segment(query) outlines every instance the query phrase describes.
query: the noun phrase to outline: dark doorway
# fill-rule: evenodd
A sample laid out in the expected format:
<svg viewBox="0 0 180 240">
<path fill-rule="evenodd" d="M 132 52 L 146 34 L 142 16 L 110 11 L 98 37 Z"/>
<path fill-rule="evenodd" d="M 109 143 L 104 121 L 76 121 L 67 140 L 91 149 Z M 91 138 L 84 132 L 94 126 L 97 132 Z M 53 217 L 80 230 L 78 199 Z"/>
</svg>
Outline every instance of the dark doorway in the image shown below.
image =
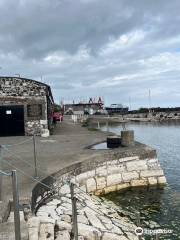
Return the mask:
<svg viewBox="0 0 180 240">
<path fill-rule="evenodd" d="M 0 106 L 0 136 L 20 136 L 24 135 L 24 106 L 17 105 L 15 106 Z"/>
</svg>

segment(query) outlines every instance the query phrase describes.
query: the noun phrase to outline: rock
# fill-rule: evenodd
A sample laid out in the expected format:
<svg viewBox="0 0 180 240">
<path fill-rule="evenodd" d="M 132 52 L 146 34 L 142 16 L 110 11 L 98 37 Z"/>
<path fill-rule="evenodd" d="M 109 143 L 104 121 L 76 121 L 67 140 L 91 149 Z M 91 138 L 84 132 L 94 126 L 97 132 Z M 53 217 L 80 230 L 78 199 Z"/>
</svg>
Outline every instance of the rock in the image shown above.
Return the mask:
<svg viewBox="0 0 180 240">
<path fill-rule="evenodd" d="M 54 240 L 54 230 L 55 220 L 48 218 L 50 219 L 46 218 L 48 219 L 43 219 L 43 220 L 40 224 L 39 236 L 39 240 L 43 240 L 47 239 L 50 240 Z"/>
<path fill-rule="evenodd" d="M 64 202 L 66 202 L 70 204 L 72 203 L 71 199 L 66 197 L 61 197 L 61 201 Z"/>
<path fill-rule="evenodd" d="M 90 226 L 80 223 L 79 225 L 78 223 L 78 231 L 79 235 L 81 235 L 87 240 L 95 240 L 97 239 L 96 236 L 100 237 L 101 235 L 101 233 L 97 228 Z"/>
<path fill-rule="evenodd" d="M 104 193 L 107 194 L 111 192 L 115 192 L 117 189 L 117 185 L 115 185 L 113 186 L 105 187 L 104 189 Z"/>
<path fill-rule="evenodd" d="M 131 180 L 131 186 L 134 187 L 143 186 L 147 186 L 148 184 L 147 180 L 145 179 L 141 180 L 143 179 L 138 180 L 140 179 L 136 180 Z"/>
<path fill-rule="evenodd" d="M 165 176 L 161 176 L 163 177 L 158 177 L 158 184 L 163 185 L 165 185 L 167 183 L 166 178 Z"/>
<path fill-rule="evenodd" d="M 120 157 L 119 162 L 124 162 L 136 160 L 139 160 L 139 157 L 137 156 L 133 156 L 131 157 L 121 158 Z"/>
<path fill-rule="evenodd" d="M 118 227 L 114 225 L 112 229 L 112 233 L 118 234 L 121 235 L 123 234 L 122 230 Z"/>
<path fill-rule="evenodd" d="M 39 228 L 28 228 L 28 240 L 39 240 Z"/>
<path fill-rule="evenodd" d="M 149 170 L 141 171 L 140 173 L 140 177 L 143 177 L 141 178 L 146 177 L 151 177 L 164 176 L 164 174 L 163 170 L 159 169 L 161 170 Z"/>
<path fill-rule="evenodd" d="M 121 183 L 123 184 L 118 184 L 116 187 L 117 191 L 119 191 L 123 189 L 129 188 L 130 186 L 130 184 L 128 183 Z"/>
<path fill-rule="evenodd" d="M 70 240 L 70 235 L 68 231 L 64 230 L 65 231 L 59 231 L 57 234 L 56 240 Z"/>
<path fill-rule="evenodd" d="M 82 191 L 87 192 L 86 185 L 85 183 L 85 185 L 81 185 L 79 191 L 77 189 L 76 192 L 81 192 L 82 194 Z"/>
<path fill-rule="evenodd" d="M 29 218 L 28 222 L 27 225 L 28 223 L 28 228 L 39 228 L 40 223 L 40 219 L 34 216 L 34 217 Z"/>
<path fill-rule="evenodd" d="M 61 207 L 59 207 L 55 209 L 56 212 L 58 216 L 62 215 L 63 213 L 63 209 L 62 211 Z"/>
<path fill-rule="evenodd" d="M 151 177 L 147 179 L 149 180 L 148 181 L 149 185 L 157 185 L 157 178 L 155 177 Z"/>
<path fill-rule="evenodd" d="M 130 171 L 135 171 L 133 170 L 137 171 L 142 170 L 146 170 L 148 169 L 147 162 L 146 160 L 137 160 L 135 161 L 131 161 L 126 163 L 127 170 Z"/>
<path fill-rule="evenodd" d="M 127 236 L 130 240 L 139 240 L 138 236 L 130 232 L 126 232 Z"/>
<path fill-rule="evenodd" d="M 106 166 L 104 166 L 96 168 L 96 176 L 100 177 L 104 177 L 102 176 L 106 177 L 107 175 L 107 170 Z"/>
<path fill-rule="evenodd" d="M 117 159 L 118 160 L 113 159 L 115 160 L 108 161 L 107 164 L 109 166 L 113 165 L 111 166 L 115 165 L 118 165 L 119 164 L 119 160 Z"/>
<path fill-rule="evenodd" d="M 42 130 L 41 131 L 41 137 L 49 137 L 50 135 L 50 133 L 48 129 L 44 129 Z"/>
<path fill-rule="evenodd" d="M 71 223 L 71 217 L 68 215 L 61 215 L 61 220 L 67 222 L 67 223 Z"/>
<path fill-rule="evenodd" d="M 117 235 L 118 234 L 110 233 L 105 232 L 102 238 L 102 240 L 128 240 L 126 237 Z"/>
<path fill-rule="evenodd" d="M 61 195 L 65 194 L 69 194 L 70 193 L 70 189 L 69 185 L 63 185 L 60 190 L 60 192 L 59 190 L 60 194 L 63 194 Z"/>
<path fill-rule="evenodd" d="M 51 218 L 42 218 L 40 221 L 40 223 L 47 224 L 45 223 L 49 224 L 53 224 L 54 225 L 55 224 L 55 220 Z"/>
<path fill-rule="evenodd" d="M 108 217 L 106 217 L 101 215 L 97 217 L 104 223 L 108 224 L 112 224 L 111 218 L 110 220 Z"/>
<path fill-rule="evenodd" d="M 97 189 L 97 190 L 100 189 L 101 190 L 106 187 L 106 178 L 104 177 L 96 177 Z"/>
<path fill-rule="evenodd" d="M 104 226 L 95 214 L 97 214 L 91 210 L 91 211 L 87 209 L 85 211 L 86 217 L 87 215 L 88 220 L 91 224 L 93 226 L 102 230 L 105 230 L 105 227 Z"/>
<path fill-rule="evenodd" d="M 72 210 L 70 210 L 66 209 L 68 210 L 63 210 L 63 214 L 66 215 L 72 216 Z"/>
<path fill-rule="evenodd" d="M 57 221 L 56 224 L 58 228 L 60 231 L 67 230 L 69 232 L 71 232 L 72 228 L 72 225 L 64 221 Z"/>
<path fill-rule="evenodd" d="M 65 202 L 61 204 L 61 207 L 63 207 L 67 210 L 71 210 L 72 212 L 72 204 L 70 203 Z"/>
<path fill-rule="evenodd" d="M 96 182 L 94 178 L 91 178 L 87 180 L 86 184 L 87 192 L 92 192 L 96 190 Z"/>
<path fill-rule="evenodd" d="M 154 221 L 149 221 L 149 226 L 151 229 L 158 228 L 161 226 L 156 222 Z"/>
<path fill-rule="evenodd" d="M 83 236 L 78 236 L 78 240 L 85 240 Z"/>
<path fill-rule="evenodd" d="M 114 226 L 112 223 L 105 223 L 105 226 L 107 230 L 112 231 L 112 230 Z"/>
<path fill-rule="evenodd" d="M 90 178 L 93 178 L 95 175 L 95 170 L 91 170 L 93 171 L 87 171 L 89 172 L 82 173 L 76 176 L 75 179 L 76 183 L 80 183 L 80 184 L 84 183 L 85 185 L 85 181 Z"/>
<path fill-rule="evenodd" d="M 78 222 L 79 223 L 83 223 L 88 225 L 89 223 L 87 218 L 83 215 L 79 215 L 77 216 Z"/>
<path fill-rule="evenodd" d="M 109 165 L 108 164 L 107 170 L 108 168 L 108 175 L 119 173 L 123 173 L 121 172 L 125 171 L 125 167 L 124 164 L 118 164 L 113 166 Z"/>
<path fill-rule="evenodd" d="M 121 183 L 122 179 L 122 175 L 119 173 L 120 174 L 115 174 L 107 176 L 107 186 L 111 186 Z"/>
<path fill-rule="evenodd" d="M 138 179 L 139 178 L 139 174 L 135 171 L 131 171 L 133 172 L 122 173 L 122 178 L 124 182 L 128 182 L 134 179 Z"/>
<path fill-rule="evenodd" d="M 97 190 L 93 193 L 97 196 L 99 196 L 105 194 L 105 190 L 103 189 L 99 189 L 101 190 Z"/>
<path fill-rule="evenodd" d="M 56 207 L 60 202 L 61 201 L 57 199 L 53 199 L 53 200 L 47 203 L 46 206 L 55 206 Z"/>
<path fill-rule="evenodd" d="M 37 217 L 33 217 L 29 218 L 27 225 L 28 223 L 28 236 L 29 240 L 39 240 L 39 233 L 40 223 L 40 219 Z"/>
</svg>

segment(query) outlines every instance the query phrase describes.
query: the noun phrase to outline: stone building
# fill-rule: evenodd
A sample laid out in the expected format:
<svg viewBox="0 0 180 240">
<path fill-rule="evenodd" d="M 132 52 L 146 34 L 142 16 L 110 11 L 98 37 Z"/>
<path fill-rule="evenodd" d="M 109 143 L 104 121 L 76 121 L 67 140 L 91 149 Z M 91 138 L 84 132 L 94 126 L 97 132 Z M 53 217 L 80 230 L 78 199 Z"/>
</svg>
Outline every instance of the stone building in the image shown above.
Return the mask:
<svg viewBox="0 0 180 240">
<path fill-rule="evenodd" d="M 50 86 L 40 82 L 34 80 L 17 77 L 0 77 L 0 136 L 9 136 L 26 135 L 30 135 L 34 134 L 39 135 L 48 134 L 52 121 L 52 114 L 53 110 L 54 102 Z"/>
</svg>

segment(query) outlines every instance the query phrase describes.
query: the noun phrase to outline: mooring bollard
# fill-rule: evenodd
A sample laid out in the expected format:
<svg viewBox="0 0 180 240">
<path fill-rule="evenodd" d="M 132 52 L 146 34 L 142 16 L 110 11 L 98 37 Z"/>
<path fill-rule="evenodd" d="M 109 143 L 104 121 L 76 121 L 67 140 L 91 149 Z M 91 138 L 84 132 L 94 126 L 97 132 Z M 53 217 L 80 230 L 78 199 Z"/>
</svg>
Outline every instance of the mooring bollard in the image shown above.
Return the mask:
<svg viewBox="0 0 180 240">
<path fill-rule="evenodd" d="M 134 131 L 132 130 L 124 130 L 126 131 L 121 131 L 121 145 L 125 147 L 132 146 L 134 145 Z"/>
<path fill-rule="evenodd" d="M 115 148 L 119 147 L 121 143 L 121 139 L 120 136 L 108 136 L 107 139 L 107 147 L 110 148 Z"/>
</svg>

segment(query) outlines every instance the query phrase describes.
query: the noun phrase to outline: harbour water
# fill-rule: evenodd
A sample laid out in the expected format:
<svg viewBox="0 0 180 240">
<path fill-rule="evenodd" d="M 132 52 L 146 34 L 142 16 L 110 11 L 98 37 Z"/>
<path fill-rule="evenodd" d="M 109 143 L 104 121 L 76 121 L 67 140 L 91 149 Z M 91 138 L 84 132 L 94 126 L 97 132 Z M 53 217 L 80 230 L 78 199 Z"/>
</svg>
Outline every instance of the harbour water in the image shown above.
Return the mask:
<svg viewBox="0 0 180 240">
<path fill-rule="evenodd" d="M 164 189 L 147 189 L 127 190 L 123 192 L 112 193 L 106 196 L 110 200 L 111 200 L 126 211 L 136 212 L 139 211 L 141 218 L 141 224 L 142 228 L 150 229 L 163 229 L 170 230 L 170 233 L 161 234 L 158 239 L 168 240 L 173 240 L 180 239 L 180 122 L 168 122 L 164 123 L 132 123 L 126 124 L 126 129 L 133 129 L 135 132 L 135 139 L 149 145 L 156 149 L 161 165 L 165 172 L 167 178 L 168 184 Z M 119 134 L 122 129 L 122 125 L 110 125 L 107 130 L 107 126 L 103 126 L 100 128 L 104 131 L 110 131 Z M 154 239 L 154 237 L 145 234 L 145 240 Z"/>
</svg>

